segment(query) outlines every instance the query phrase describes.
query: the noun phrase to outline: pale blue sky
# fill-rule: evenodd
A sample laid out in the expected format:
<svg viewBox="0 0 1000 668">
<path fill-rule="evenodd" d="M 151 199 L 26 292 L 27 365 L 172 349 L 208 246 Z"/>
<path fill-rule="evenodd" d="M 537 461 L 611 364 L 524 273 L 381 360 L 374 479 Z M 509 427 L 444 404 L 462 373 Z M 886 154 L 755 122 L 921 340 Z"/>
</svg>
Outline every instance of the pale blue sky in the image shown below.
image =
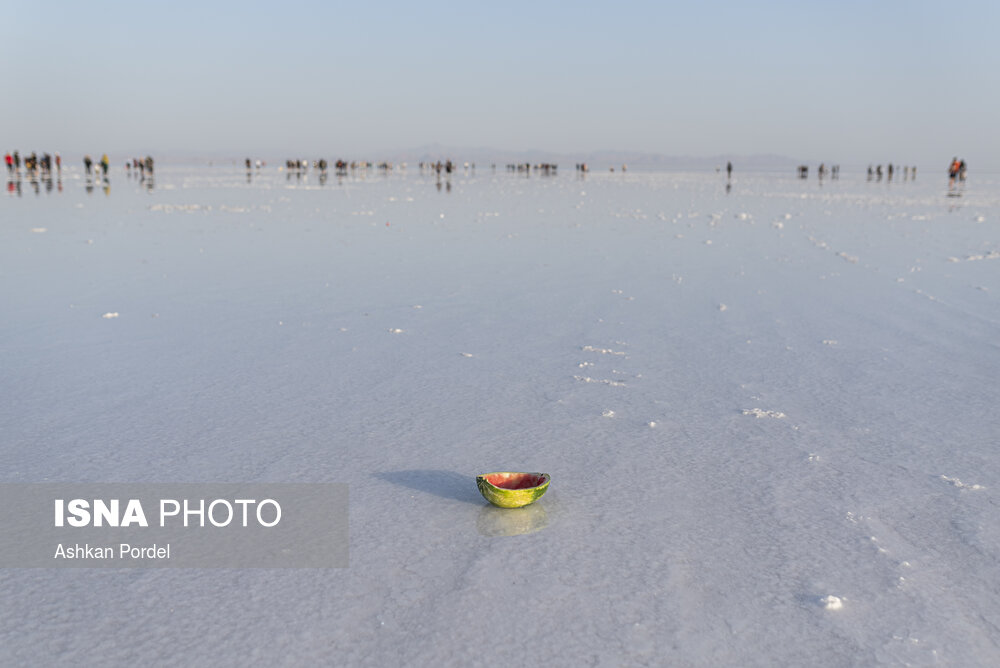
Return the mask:
<svg viewBox="0 0 1000 668">
<path fill-rule="evenodd" d="M 47 2 L 0 0 L 5 52 L 0 62 L 5 101 L 0 110 L 4 149 L 126 153 L 204 150 L 243 154 L 377 156 L 382 151 L 431 143 L 565 152 L 616 149 L 697 155 L 778 153 L 802 159 L 844 163 L 893 162 L 934 168 L 958 153 L 976 167 L 1000 169 L 1000 133 L 994 128 L 1000 107 L 1000 50 L 994 42 L 1000 23 L 999 3 L 986 0 L 960 3 L 854 1 L 684 2 L 377 2 Z"/>
</svg>

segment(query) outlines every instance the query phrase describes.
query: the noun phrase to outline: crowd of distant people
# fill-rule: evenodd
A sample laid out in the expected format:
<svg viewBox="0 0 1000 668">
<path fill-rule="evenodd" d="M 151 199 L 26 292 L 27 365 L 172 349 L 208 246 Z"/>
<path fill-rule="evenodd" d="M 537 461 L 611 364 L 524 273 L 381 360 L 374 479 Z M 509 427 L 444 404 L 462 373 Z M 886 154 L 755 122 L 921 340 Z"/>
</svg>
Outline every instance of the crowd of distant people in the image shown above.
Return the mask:
<svg viewBox="0 0 1000 668">
<path fill-rule="evenodd" d="M 130 160 L 126 160 L 125 167 L 127 172 L 133 172 L 139 174 L 140 176 L 147 175 L 152 176 L 154 169 L 154 161 L 152 157 L 147 155 L 145 158 L 133 158 Z"/>
<path fill-rule="evenodd" d="M 5 163 L 8 176 L 7 193 L 20 195 L 22 191 L 22 179 L 26 178 L 37 194 L 41 193 L 42 185 L 48 193 L 55 187 L 62 193 L 63 187 L 62 180 L 63 162 L 59 152 L 52 154 L 45 152 L 39 154 L 35 152 L 25 155 L 16 150 L 5 152 Z M 85 184 L 88 194 L 94 190 L 95 183 L 101 185 L 106 195 L 110 189 L 110 179 L 109 174 L 111 162 L 107 154 L 103 154 L 96 162 L 89 154 L 83 157 Z M 152 189 L 153 157 L 147 156 L 143 158 L 135 158 L 125 161 L 125 170 L 130 176 L 134 173 L 145 182 L 146 189 Z"/>
<path fill-rule="evenodd" d="M 5 153 L 5 162 L 8 175 L 7 188 L 8 193 L 22 195 L 22 166 L 31 186 L 38 195 L 43 185 L 47 193 L 51 192 L 55 186 L 61 193 L 63 188 L 61 179 L 62 163 L 61 157 L 58 152 L 53 155 L 46 153 L 39 155 L 35 151 L 22 157 L 18 150 Z"/>
<path fill-rule="evenodd" d="M 895 173 L 902 170 L 903 176 L 903 180 L 915 179 L 917 170 L 916 166 L 904 166 L 901 168 L 889 163 L 884 172 L 881 164 L 873 167 L 870 163 L 867 170 L 867 180 L 881 182 L 884 176 L 888 183 L 892 181 Z"/>
<path fill-rule="evenodd" d="M 28 155 L 23 157 L 23 164 L 26 172 L 30 174 L 35 173 L 47 174 L 52 172 L 54 163 L 56 172 L 61 172 L 62 163 L 60 154 L 56 153 L 54 157 L 48 153 L 43 153 L 40 157 L 34 151 Z M 22 157 L 16 149 L 15 151 L 6 153 L 5 160 L 8 176 L 20 175 L 22 163 Z"/>
<path fill-rule="evenodd" d="M 5 161 L 8 177 L 8 191 L 20 194 L 22 173 L 27 176 L 38 193 L 43 183 L 47 191 L 53 190 L 53 175 L 61 193 L 62 158 L 59 153 L 33 152 L 25 156 L 16 150 L 6 152 Z M 882 164 L 867 166 L 867 181 L 890 182 L 901 172 L 903 181 L 916 179 L 917 166 L 900 166 L 888 163 L 884 168 Z M 107 192 L 109 180 L 110 159 L 106 153 L 96 163 L 89 154 L 83 157 L 84 171 L 88 184 L 88 192 L 92 190 L 94 181 L 101 179 Z M 126 172 L 146 182 L 146 186 L 151 189 L 154 159 L 149 155 L 126 160 L 124 165 Z M 329 165 L 326 159 L 313 160 L 291 159 L 284 163 L 290 177 L 293 173 L 301 177 L 310 167 L 319 170 L 321 182 L 325 180 Z M 392 171 L 395 167 L 391 162 L 371 163 L 338 159 L 333 163 L 339 177 L 351 171 L 375 168 L 385 172 Z M 506 165 L 507 172 L 528 173 L 535 172 L 545 175 L 556 175 L 558 166 L 554 163 L 520 163 Z M 954 157 L 948 168 L 949 190 L 955 189 L 956 184 L 964 185 L 967 175 L 967 161 Z M 433 162 L 419 162 L 420 173 L 429 172 L 449 176 L 460 167 L 451 160 Z M 826 177 L 837 180 L 840 173 L 840 165 L 818 165 L 817 174 L 821 181 Z M 245 165 L 249 182 L 252 172 L 266 166 L 267 162 L 246 158 Z M 803 179 L 808 177 L 809 167 L 801 164 L 797 169 L 798 176 Z M 587 163 L 579 163 L 574 166 L 581 176 L 589 171 Z M 732 179 L 733 164 L 728 161 L 724 169 L 729 183 Z M 475 170 L 475 164 L 466 162 L 464 171 Z M 398 166 L 405 170 L 406 162 Z M 622 165 L 621 171 L 627 171 L 626 165 Z"/>
</svg>

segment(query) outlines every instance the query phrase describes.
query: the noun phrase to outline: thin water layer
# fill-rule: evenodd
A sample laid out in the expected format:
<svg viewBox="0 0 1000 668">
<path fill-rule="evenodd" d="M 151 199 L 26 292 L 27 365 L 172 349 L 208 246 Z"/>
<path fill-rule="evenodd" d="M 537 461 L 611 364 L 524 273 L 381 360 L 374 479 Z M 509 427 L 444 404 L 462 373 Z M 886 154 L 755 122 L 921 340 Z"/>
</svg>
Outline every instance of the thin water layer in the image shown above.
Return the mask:
<svg viewBox="0 0 1000 668">
<path fill-rule="evenodd" d="M 989 583 L 1000 581 L 1000 522 L 996 519 L 998 370 L 1000 180 L 977 177 L 951 197 L 944 177 L 877 183 L 851 173 L 821 183 L 775 174 L 674 173 L 511 174 L 480 168 L 442 177 L 418 171 L 320 176 L 226 167 L 157 167 L 155 184 L 112 173 L 106 188 L 68 169 L 60 189 L 15 190 L 0 200 L 0 307 L 5 315 L 0 346 L 6 401 L 0 404 L 2 482 L 342 482 L 350 484 L 350 568 L 326 570 L 2 571 L 0 658 L 6 663 L 86 662 L 97 653 L 113 662 L 384 665 L 388 662 L 461 663 L 471 647 L 491 646 L 499 660 L 531 657 L 556 664 L 801 665 L 996 664 L 1000 605 Z M 512 516 L 485 504 L 474 480 L 483 471 L 547 471 L 554 480 L 543 499 Z"/>
</svg>

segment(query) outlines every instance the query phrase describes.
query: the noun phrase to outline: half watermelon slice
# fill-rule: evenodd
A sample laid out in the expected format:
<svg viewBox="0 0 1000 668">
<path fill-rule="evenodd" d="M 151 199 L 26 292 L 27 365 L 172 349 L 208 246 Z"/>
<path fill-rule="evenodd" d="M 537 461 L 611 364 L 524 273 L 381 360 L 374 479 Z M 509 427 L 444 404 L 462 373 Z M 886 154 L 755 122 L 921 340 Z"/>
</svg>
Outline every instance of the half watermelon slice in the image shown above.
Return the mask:
<svg viewBox="0 0 1000 668">
<path fill-rule="evenodd" d="M 543 495 L 547 490 L 550 480 L 550 475 L 545 473 L 523 472 L 494 472 L 477 476 L 476 481 L 480 492 L 486 500 L 496 506 L 504 508 L 518 508 L 531 504 Z"/>
</svg>

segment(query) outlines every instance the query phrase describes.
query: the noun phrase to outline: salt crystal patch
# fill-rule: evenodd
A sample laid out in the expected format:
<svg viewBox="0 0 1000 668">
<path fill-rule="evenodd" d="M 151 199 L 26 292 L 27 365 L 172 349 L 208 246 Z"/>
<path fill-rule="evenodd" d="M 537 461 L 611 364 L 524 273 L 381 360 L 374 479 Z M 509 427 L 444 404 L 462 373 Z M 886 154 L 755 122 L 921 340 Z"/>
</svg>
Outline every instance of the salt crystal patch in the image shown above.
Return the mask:
<svg viewBox="0 0 1000 668">
<path fill-rule="evenodd" d="M 599 348 L 592 346 L 588 345 L 581 348 L 583 351 L 590 352 L 595 352 L 603 354 L 607 354 L 620 356 L 624 356 L 626 353 L 619 351 L 615 351 L 611 349 L 605 348 Z"/>
<path fill-rule="evenodd" d="M 984 485 L 963 483 L 960 479 L 941 475 L 940 478 L 945 481 L 960 489 L 979 490 L 985 489 Z"/>
<path fill-rule="evenodd" d="M 474 355 L 470 353 L 463 352 L 461 353 L 460 353 L 463 357 L 470 358 L 474 357 Z"/>
<path fill-rule="evenodd" d="M 404 333 L 405 330 L 397 328 L 391 328 L 387 330 L 389 333 L 398 334 Z"/>
<path fill-rule="evenodd" d="M 119 317 L 119 313 L 117 312 L 108 312 L 104 314 L 101 317 L 105 319 L 114 319 Z"/>
<path fill-rule="evenodd" d="M 820 599 L 820 602 L 826 610 L 838 610 L 842 609 L 843 605 L 842 599 L 833 595 L 829 595 Z"/>
<path fill-rule="evenodd" d="M 34 233 L 43 233 L 47 232 L 47 228 L 43 227 L 35 227 L 37 228 L 33 228 L 30 230 Z"/>
<path fill-rule="evenodd" d="M 607 379 L 597 379 L 589 377 L 574 375 L 574 379 L 581 382 L 603 384 L 614 387 L 627 387 L 624 382 Z"/>
<path fill-rule="evenodd" d="M 603 411 L 602 416 L 608 418 L 612 418 L 615 416 L 615 412 L 612 410 L 607 409 Z"/>
<path fill-rule="evenodd" d="M 765 418 L 782 419 L 787 416 L 782 412 L 770 410 L 763 410 L 759 408 L 754 408 L 752 409 L 745 409 L 742 411 L 743 415 L 751 415 L 758 419 Z"/>
</svg>

